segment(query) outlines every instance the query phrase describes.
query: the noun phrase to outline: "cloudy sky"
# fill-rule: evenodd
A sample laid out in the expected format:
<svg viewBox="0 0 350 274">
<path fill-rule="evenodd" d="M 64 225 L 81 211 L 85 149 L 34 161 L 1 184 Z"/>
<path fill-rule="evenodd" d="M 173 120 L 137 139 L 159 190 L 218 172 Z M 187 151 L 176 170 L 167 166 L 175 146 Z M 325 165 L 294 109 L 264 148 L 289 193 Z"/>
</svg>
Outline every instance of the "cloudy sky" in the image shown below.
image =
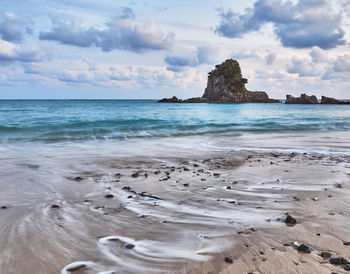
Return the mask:
<svg viewBox="0 0 350 274">
<path fill-rule="evenodd" d="M 272 98 L 284 98 L 287 93 L 295 95 L 303 92 L 340 98 L 350 98 L 350 0 L 206 0 L 121 0 L 117 1 L 103 0 L 1 0 L 0 13 L 0 98 L 117 98 L 160 98 L 175 95 L 182 98 L 201 96 L 206 85 L 207 73 L 217 64 L 228 58 L 237 59 L 241 65 L 243 76 L 249 79 L 248 90 L 266 90 Z"/>
</svg>

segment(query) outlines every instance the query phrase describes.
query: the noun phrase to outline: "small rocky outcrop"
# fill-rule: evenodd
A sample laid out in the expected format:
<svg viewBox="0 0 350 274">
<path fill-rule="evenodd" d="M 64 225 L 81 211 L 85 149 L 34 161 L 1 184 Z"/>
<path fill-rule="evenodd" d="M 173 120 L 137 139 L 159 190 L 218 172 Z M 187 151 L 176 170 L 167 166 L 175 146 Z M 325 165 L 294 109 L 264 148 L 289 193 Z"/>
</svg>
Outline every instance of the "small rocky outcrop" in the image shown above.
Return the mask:
<svg viewBox="0 0 350 274">
<path fill-rule="evenodd" d="M 290 95 L 286 95 L 286 99 L 285 104 L 318 104 L 318 102 L 317 97 L 313 95 L 309 96 L 305 94 L 301 94 L 301 96 L 299 97 L 294 97 Z"/>
<path fill-rule="evenodd" d="M 261 91 L 250 91 L 246 89 L 245 84 L 249 82 L 247 79 L 242 77 L 241 70 L 238 61 L 229 59 L 218 65 L 216 65 L 215 69 L 209 72 L 207 86 L 202 97 L 190 98 L 186 100 L 181 100 L 176 97 L 160 99 L 159 102 L 178 103 L 278 103 L 281 101 L 268 98 L 267 92 Z"/>
<path fill-rule="evenodd" d="M 321 104 L 350 104 L 350 102 L 349 102 L 338 100 L 334 98 L 323 96 L 322 96 L 321 100 Z"/>
</svg>

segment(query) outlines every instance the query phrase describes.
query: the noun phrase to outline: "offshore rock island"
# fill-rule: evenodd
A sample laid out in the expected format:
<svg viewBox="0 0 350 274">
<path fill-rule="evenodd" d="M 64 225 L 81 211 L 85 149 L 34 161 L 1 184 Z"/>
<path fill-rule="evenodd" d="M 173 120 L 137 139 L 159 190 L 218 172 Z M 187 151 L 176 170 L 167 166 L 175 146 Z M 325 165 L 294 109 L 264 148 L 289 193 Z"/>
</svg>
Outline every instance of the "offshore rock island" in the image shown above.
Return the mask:
<svg viewBox="0 0 350 274">
<path fill-rule="evenodd" d="M 206 89 L 202 97 L 196 97 L 183 100 L 179 99 L 175 96 L 171 98 L 166 98 L 159 100 L 159 102 L 174 103 L 279 103 L 280 100 L 270 99 L 265 91 L 250 91 L 246 89 L 245 84 L 249 82 L 247 79 L 242 77 L 240 66 L 237 60 L 228 59 L 221 64 L 215 66 L 215 69 L 208 73 L 208 80 Z"/>
</svg>

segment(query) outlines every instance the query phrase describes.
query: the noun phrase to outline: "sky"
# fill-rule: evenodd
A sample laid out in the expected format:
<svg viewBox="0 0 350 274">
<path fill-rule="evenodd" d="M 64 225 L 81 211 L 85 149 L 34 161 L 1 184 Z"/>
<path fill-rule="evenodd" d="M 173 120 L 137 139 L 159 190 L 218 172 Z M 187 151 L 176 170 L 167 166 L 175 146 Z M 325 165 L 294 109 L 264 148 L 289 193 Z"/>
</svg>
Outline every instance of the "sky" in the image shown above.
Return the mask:
<svg viewBox="0 0 350 274">
<path fill-rule="evenodd" d="M 229 58 L 238 60 L 244 77 L 250 79 L 246 87 L 250 90 L 264 90 L 273 98 L 282 99 L 288 94 L 297 95 L 303 93 L 350 99 L 350 0 L 176 0 L 31 0 L 1 0 L 0 11 L 0 99 L 156 99 L 175 95 L 181 98 L 197 97 L 202 95 L 206 86 L 208 72 L 218 64 Z"/>
</svg>

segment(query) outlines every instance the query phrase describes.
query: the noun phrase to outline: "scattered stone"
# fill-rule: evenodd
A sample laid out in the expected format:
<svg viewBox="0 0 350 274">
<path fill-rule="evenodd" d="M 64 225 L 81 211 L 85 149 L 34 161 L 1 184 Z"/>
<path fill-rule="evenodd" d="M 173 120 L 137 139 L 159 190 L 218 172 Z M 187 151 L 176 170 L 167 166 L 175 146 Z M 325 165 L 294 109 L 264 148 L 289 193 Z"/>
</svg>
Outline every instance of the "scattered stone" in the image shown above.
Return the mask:
<svg viewBox="0 0 350 274">
<path fill-rule="evenodd" d="M 130 199 L 133 198 L 133 197 L 134 196 L 130 195 L 126 198 Z"/>
<path fill-rule="evenodd" d="M 138 218 L 143 219 L 141 218 L 146 218 L 148 216 L 146 215 L 139 215 Z"/>
<path fill-rule="evenodd" d="M 298 251 L 306 253 L 310 253 L 309 248 L 309 247 L 304 244 L 301 244 L 297 249 Z"/>
<path fill-rule="evenodd" d="M 296 224 L 296 219 L 290 215 L 288 214 L 285 220 L 285 223 L 288 224 Z"/>
<path fill-rule="evenodd" d="M 346 264 L 344 268 L 344 270 L 349 271 L 350 271 L 350 264 Z"/>
<path fill-rule="evenodd" d="M 215 177 L 219 177 L 220 175 L 220 173 L 213 173 L 214 178 Z"/>
<path fill-rule="evenodd" d="M 225 257 L 225 262 L 232 264 L 233 262 L 233 260 L 231 258 L 227 257 Z"/>
<path fill-rule="evenodd" d="M 133 244 L 131 244 L 127 243 L 127 245 L 126 243 L 124 247 L 127 249 L 132 249 L 136 246 Z"/>
<path fill-rule="evenodd" d="M 325 259 L 327 259 L 331 257 L 331 253 L 329 252 L 321 252 L 320 256 Z"/>
<path fill-rule="evenodd" d="M 78 176 L 73 179 L 76 181 L 82 181 L 84 179 L 82 177 Z"/>
<path fill-rule="evenodd" d="M 286 243 L 282 246 L 292 246 L 292 244 L 290 243 Z"/>
<path fill-rule="evenodd" d="M 190 169 L 186 167 L 183 167 L 183 170 L 186 171 L 190 171 Z"/>
<path fill-rule="evenodd" d="M 80 270 L 88 266 L 85 264 L 80 264 L 78 265 L 77 265 L 70 267 L 66 269 L 68 272 L 75 272 Z"/>
<path fill-rule="evenodd" d="M 136 172 L 131 175 L 133 178 L 136 178 L 140 175 L 138 174 L 140 173 Z"/>
<path fill-rule="evenodd" d="M 315 197 L 311 200 L 316 201 L 319 199 L 316 197 Z"/>
<path fill-rule="evenodd" d="M 7 209 L 7 206 L 4 205 L 0 208 L 3 209 Z"/>
<path fill-rule="evenodd" d="M 317 236 L 321 236 L 321 234 L 320 233 L 316 233 Z"/>
<path fill-rule="evenodd" d="M 343 242 L 343 245 L 348 246 L 350 245 L 350 242 Z"/>
<path fill-rule="evenodd" d="M 193 164 L 194 167 L 199 167 L 199 164 Z"/>
<path fill-rule="evenodd" d="M 231 190 L 231 186 L 227 186 L 226 189 Z"/>
<path fill-rule="evenodd" d="M 265 255 L 264 251 L 259 251 L 260 256 L 261 255 Z"/>
<path fill-rule="evenodd" d="M 341 257 L 336 257 L 338 258 L 333 258 L 329 259 L 329 262 L 334 265 L 340 265 L 344 264 L 342 265 L 350 264 L 350 262 L 345 259 Z"/>
<path fill-rule="evenodd" d="M 105 198 L 109 199 L 114 197 L 114 195 L 112 194 L 108 194 L 104 196 Z"/>
<path fill-rule="evenodd" d="M 117 177 L 121 177 L 121 173 L 117 173 L 113 176 Z"/>
<path fill-rule="evenodd" d="M 158 170 L 153 173 L 156 175 L 162 173 L 160 172 L 162 171 Z"/>
<path fill-rule="evenodd" d="M 293 246 L 295 247 L 299 247 L 300 246 L 298 242 L 294 241 L 296 242 L 293 242 Z"/>
<path fill-rule="evenodd" d="M 338 188 L 342 188 L 342 184 L 338 183 L 334 185 L 336 186 L 334 187 Z"/>
<path fill-rule="evenodd" d="M 188 187 L 189 185 L 189 183 L 184 183 L 183 186 Z"/>
<path fill-rule="evenodd" d="M 60 208 L 60 206 L 55 204 L 54 203 L 51 207 L 51 208 L 56 209 Z"/>
</svg>

